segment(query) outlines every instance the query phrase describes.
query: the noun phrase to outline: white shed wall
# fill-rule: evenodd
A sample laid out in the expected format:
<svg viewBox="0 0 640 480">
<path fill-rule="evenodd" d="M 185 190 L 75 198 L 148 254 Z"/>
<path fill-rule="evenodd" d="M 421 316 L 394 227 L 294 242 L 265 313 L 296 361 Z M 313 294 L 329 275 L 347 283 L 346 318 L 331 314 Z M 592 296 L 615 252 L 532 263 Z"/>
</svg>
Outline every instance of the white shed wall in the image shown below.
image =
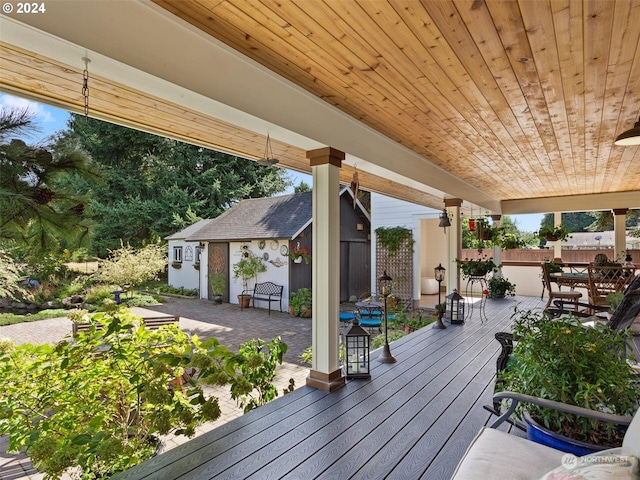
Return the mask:
<svg viewBox="0 0 640 480">
<path fill-rule="evenodd" d="M 277 239 L 278 244 L 276 248 L 272 248 L 272 241 L 268 240 L 263 250 L 259 250 L 258 241 L 244 242 L 230 242 L 229 246 L 230 280 L 230 303 L 238 304 L 237 295 L 241 294 L 243 289 L 242 280 L 233 278 L 233 264 L 239 260 L 241 255 L 241 246 L 247 245 L 250 252 L 257 255 L 262 256 L 266 253 L 269 257 L 265 264 L 268 268 L 265 272 L 258 274 L 257 282 L 261 282 L 270 281 L 279 285 L 284 285 L 283 293 L 282 306 L 283 311 L 287 311 L 288 307 L 289 289 L 288 281 L 289 277 L 289 257 L 284 256 L 279 252 L 282 245 L 289 245 L 288 239 Z M 285 264 L 279 267 L 269 262 L 279 260 Z M 257 306 L 267 308 L 268 304 L 265 302 L 258 302 Z M 251 280 L 248 288 L 252 289 L 254 280 Z M 272 304 L 270 308 L 277 309 L 278 305 Z"/>
<path fill-rule="evenodd" d="M 168 285 L 176 288 L 195 289 L 199 289 L 199 271 L 194 268 L 197 256 L 196 249 L 199 243 L 195 242 L 187 242 L 183 240 L 169 240 L 168 245 Z M 177 269 L 172 266 L 174 250 L 175 246 L 182 247 L 182 263 L 181 268 Z M 186 256 L 189 247 L 191 250 L 192 256 Z"/>
</svg>

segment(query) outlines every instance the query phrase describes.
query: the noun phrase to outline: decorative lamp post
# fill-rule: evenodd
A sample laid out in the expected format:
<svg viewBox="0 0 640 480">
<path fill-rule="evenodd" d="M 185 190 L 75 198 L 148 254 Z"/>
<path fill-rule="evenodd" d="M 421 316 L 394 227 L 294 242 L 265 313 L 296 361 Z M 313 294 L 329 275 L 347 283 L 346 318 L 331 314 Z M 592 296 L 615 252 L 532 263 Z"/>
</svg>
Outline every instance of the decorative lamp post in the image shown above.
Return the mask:
<svg viewBox="0 0 640 480">
<path fill-rule="evenodd" d="M 458 292 L 455 288 L 452 293 L 446 296 L 446 310 L 448 313 L 448 317 L 450 320 L 451 324 L 464 324 L 465 305 L 464 298 Z"/>
<path fill-rule="evenodd" d="M 388 341 L 387 302 L 388 297 L 391 292 L 391 285 L 392 279 L 385 270 L 382 275 L 378 277 L 378 285 L 380 294 L 383 296 L 384 302 L 384 327 L 385 341 L 382 353 L 378 358 L 379 363 L 394 363 L 397 361 L 391 353 Z"/>
<path fill-rule="evenodd" d="M 434 268 L 434 273 L 435 279 L 438 283 L 438 304 L 436 308 L 437 316 L 437 321 L 432 328 L 441 329 L 447 328 L 442 321 L 442 317 L 444 312 L 441 306 L 441 283 L 444 279 L 446 270 L 440 263 L 438 266 Z"/>
<path fill-rule="evenodd" d="M 345 343 L 345 351 L 346 379 L 370 379 L 370 336 L 368 332 L 358 325 L 357 316 L 353 321 L 352 325 L 344 337 Z"/>
</svg>

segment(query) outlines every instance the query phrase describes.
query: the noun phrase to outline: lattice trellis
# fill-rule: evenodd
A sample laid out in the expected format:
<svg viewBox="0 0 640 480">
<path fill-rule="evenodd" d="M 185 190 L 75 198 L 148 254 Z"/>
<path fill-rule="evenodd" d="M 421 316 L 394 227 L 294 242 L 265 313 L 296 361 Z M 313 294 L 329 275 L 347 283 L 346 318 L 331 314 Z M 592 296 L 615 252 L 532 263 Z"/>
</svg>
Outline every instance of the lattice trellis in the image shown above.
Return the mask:
<svg viewBox="0 0 640 480">
<path fill-rule="evenodd" d="M 390 255 L 388 249 L 376 241 L 376 278 L 383 274 L 384 270 L 393 279 L 392 288 L 392 293 L 397 297 L 409 300 L 413 299 L 413 239 L 412 236 L 403 242 L 398 250 L 394 255 Z M 378 292 L 378 285 L 374 285 L 371 290 Z"/>
</svg>

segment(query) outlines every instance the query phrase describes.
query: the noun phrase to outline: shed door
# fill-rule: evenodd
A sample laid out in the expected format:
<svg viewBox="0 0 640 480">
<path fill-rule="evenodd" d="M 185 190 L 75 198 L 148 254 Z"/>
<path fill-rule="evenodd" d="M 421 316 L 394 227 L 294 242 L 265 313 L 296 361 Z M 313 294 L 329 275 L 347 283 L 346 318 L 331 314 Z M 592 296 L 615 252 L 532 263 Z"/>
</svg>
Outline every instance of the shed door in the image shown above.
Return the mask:
<svg viewBox="0 0 640 480">
<path fill-rule="evenodd" d="M 217 273 L 222 272 L 225 277 L 225 285 L 223 297 L 223 302 L 229 302 L 229 275 L 230 271 L 229 266 L 229 244 L 225 242 L 218 243 L 209 243 L 208 256 L 208 275 L 210 279 Z M 213 299 L 213 293 L 210 282 L 207 288 L 207 299 Z"/>
<path fill-rule="evenodd" d="M 340 301 L 347 301 L 352 296 L 358 297 L 362 294 L 371 291 L 370 278 L 370 242 L 352 242 L 341 242 L 341 246 Z"/>
</svg>

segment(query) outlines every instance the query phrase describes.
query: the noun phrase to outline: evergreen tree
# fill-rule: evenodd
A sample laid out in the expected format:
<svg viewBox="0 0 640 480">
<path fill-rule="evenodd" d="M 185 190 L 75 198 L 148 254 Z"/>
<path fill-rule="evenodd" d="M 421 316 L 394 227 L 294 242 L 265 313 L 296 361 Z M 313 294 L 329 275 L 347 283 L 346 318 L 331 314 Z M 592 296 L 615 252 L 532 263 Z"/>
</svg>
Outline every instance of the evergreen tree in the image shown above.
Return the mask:
<svg viewBox="0 0 640 480">
<path fill-rule="evenodd" d="M 263 167 L 254 162 L 234 156 L 96 120 L 73 115 L 70 121 L 68 135 L 77 139 L 106 173 L 106 181 L 103 186 L 93 187 L 91 204 L 94 222 L 98 225 L 93 250 L 101 256 L 120 247 L 121 241 L 136 247 L 169 235 L 201 218 L 214 218 L 242 199 L 269 196 L 283 191 L 290 183 L 285 170 L 277 167 Z M 81 191 L 90 191 L 90 186 L 75 185 Z"/>
<path fill-rule="evenodd" d="M 90 225 L 85 216 L 85 209 L 88 199 L 69 188 L 64 179 L 66 175 L 78 175 L 87 179 L 98 174 L 89 162 L 89 157 L 72 143 L 62 142 L 51 145 L 27 145 L 23 140 L 11 137 L 28 135 L 37 131 L 32 119 L 32 114 L 27 110 L 3 109 L 0 116 L 0 240 L 6 247 L 21 248 L 33 256 L 40 256 L 58 249 L 61 244 L 72 248 L 81 244 L 90 232 Z"/>
</svg>

